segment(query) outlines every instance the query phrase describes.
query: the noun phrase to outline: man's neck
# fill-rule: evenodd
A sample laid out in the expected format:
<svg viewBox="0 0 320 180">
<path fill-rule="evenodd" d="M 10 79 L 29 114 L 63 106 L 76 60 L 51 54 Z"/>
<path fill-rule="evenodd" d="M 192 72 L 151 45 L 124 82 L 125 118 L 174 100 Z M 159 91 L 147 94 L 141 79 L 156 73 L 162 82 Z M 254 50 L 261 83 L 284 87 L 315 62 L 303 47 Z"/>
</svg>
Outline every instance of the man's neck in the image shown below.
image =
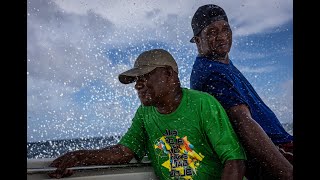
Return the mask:
<svg viewBox="0 0 320 180">
<path fill-rule="evenodd" d="M 180 87 L 179 87 L 172 89 L 165 98 L 164 97 L 162 103 L 159 103 L 156 107 L 157 111 L 161 114 L 169 114 L 175 111 L 179 106 L 181 102 L 183 94 L 182 92 L 182 88 Z"/>
<path fill-rule="evenodd" d="M 206 57 L 206 58 L 211 60 L 218 61 L 225 64 L 229 64 L 230 60 L 229 59 L 228 53 L 224 53 L 226 54 L 218 54 L 202 55 L 198 55 L 201 57 Z"/>
</svg>

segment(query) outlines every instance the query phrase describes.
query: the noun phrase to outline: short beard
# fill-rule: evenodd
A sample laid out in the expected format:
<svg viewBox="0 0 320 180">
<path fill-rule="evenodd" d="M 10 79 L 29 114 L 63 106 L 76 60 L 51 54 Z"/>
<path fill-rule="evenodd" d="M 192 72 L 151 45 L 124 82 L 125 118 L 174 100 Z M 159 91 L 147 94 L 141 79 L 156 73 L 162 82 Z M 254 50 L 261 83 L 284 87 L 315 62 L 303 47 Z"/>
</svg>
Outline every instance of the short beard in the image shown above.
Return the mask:
<svg viewBox="0 0 320 180">
<path fill-rule="evenodd" d="M 220 54 L 212 53 L 213 54 L 205 55 L 199 55 L 205 57 L 212 60 L 224 60 L 227 56 L 228 53 L 224 53 Z"/>
</svg>

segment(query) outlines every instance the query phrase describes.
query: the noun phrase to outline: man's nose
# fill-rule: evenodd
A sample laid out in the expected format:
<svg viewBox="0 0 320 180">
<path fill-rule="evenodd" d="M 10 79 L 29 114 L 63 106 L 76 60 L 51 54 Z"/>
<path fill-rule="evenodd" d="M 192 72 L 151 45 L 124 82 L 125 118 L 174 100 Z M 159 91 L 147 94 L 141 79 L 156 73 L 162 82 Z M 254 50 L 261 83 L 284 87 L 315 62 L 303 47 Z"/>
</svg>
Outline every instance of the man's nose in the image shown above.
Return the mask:
<svg viewBox="0 0 320 180">
<path fill-rule="evenodd" d="M 228 33 L 222 32 L 220 33 L 216 36 L 217 41 L 218 40 L 223 40 L 227 39 L 228 35 L 226 34 Z"/>
<path fill-rule="evenodd" d="M 216 37 L 217 40 L 227 40 L 228 38 L 231 34 L 231 30 L 227 30 L 229 31 L 222 31 L 219 33 L 218 34 Z"/>
<path fill-rule="evenodd" d="M 135 89 L 138 90 L 139 90 L 143 89 L 145 85 L 143 81 L 137 80 L 135 85 Z"/>
</svg>

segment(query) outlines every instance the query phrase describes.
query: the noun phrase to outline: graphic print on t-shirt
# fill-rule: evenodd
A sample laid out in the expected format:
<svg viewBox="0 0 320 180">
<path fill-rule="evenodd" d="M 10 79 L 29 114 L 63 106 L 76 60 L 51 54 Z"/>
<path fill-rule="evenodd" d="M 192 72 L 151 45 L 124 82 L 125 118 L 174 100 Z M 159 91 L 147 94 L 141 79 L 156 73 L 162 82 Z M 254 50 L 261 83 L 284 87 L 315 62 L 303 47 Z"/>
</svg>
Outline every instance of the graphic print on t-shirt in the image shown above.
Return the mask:
<svg viewBox="0 0 320 180">
<path fill-rule="evenodd" d="M 166 131 L 162 137 L 156 140 L 154 146 L 156 153 L 158 156 L 158 160 L 165 158 L 168 160 L 161 164 L 163 167 L 167 168 L 169 173 L 165 174 L 168 179 L 173 178 L 184 179 L 188 179 L 192 180 L 192 176 L 196 173 L 197 168 L 204 157 L 201 153 L 195 152 L 192 144 L 188 141 L 187 136 L 180 138 L 177 130 L 170 130 L 166 129 Z"/>
</svg>

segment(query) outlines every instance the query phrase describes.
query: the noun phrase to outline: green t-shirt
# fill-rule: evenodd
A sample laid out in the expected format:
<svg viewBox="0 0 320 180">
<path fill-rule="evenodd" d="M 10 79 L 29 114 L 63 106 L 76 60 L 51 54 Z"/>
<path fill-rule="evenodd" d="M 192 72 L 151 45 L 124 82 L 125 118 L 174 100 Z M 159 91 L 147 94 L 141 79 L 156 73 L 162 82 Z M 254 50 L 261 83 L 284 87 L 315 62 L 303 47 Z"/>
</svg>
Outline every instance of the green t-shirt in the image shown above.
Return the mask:
<svg viewBox="0 0 320 180">
<path fill-rule="evenodd" d="M 152 163 L 156 174 L 160 179 L 194 179 L 192 180 L 220 179 L 225 161 L 239 159 L 245 160 L 246 156 L 230 123 L 225 111 L 218 101 L 212 96 L 206 93 L 194 90 L 183 88 L 183 96 L 180 104 L 176 110 L 170 114 L 161 114 L 152 106 L 145 106 L 141 105 L 138 109 L 133 119 L 131 126 L 122 138 L 119 143 L 131 149 L 135 154 L 137 159 L 140 160 L 147 154 Z"/>
</svg>

